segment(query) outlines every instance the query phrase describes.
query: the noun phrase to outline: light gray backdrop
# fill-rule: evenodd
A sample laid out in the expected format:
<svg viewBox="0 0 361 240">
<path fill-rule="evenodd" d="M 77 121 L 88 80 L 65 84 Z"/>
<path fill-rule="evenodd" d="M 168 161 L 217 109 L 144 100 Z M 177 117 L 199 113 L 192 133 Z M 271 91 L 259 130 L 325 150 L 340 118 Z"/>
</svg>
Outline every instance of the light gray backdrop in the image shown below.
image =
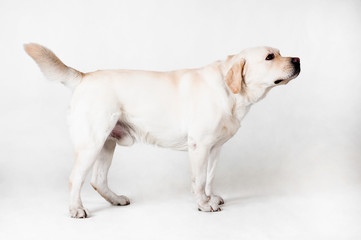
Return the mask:
<svg viewBox="0 0 361 240">
<path fill-rule="evenodd" d="M 67 179 L 72 167 L 73 155 L 66 123 L 66 113 L 71 94 L 62 84 L 47 81 L 33 61 L 23 51 L 22 43 L 35 42 L 48 46 L 68 65 L 85 72 L 108 68 L 140 69 L 166 71 L 175 69 L 199 67 L 238 52 L 247 47 L 265 45 L 279 48 L 283 56 L 298 56 L 301 60 L 301 75 L 287 85 L 274 88 L 266 98 L 254 106 L 244 120 L 238 134 L 223 147 L 216 177 L 216 190 L 230 200 L 240 200 L 224 209 L 231 212 L 233 208 L 245 209 L 243 199 L 251 198 L 246 205 L 252 203 L 252 197 L 267 196 L 334 194 L 333 196 L 348 196 L 344 205 L 341 199 L 337 216 L 332 216 L 333 205 L 318 217 L 314 224 L 329 223 L 311 230 L 309 236 L 361 236 L 357 226 L 360 209 L 355 199 L 360 197 L 361 175 L 361 48 L 361 1 L 140 1 L 0 1 L 0 8 L 0 180 L 2 207 L 6 217 L 26 216 L 29 221 L 23 223 L 31 233 L 33 215 L 46 219 L 51 211 L 51 205 L 39 215 L 39 205 L 51 201 L 47 198 L 59 192 L 58 213 L 67 222 Z M 117 148 L 110 174 L 110 184 L 116 192 L 129 195 L 133 202 L 157 202 L 161 211 L 162 202 L 184 196 L 189 204 L 183 208 L 197 211 L 190 199 L 190 184 L 187 154 L 143 145 L 137 145 L 131 148 Z M 298 236 L 304 231 L 292 225 L 288 230 L 273 230 L 261 228 L 272 236 L 278 234 Z M 84 194 L 102 204 L 104 212 L 108 205 L 98 198 L 86 183 Z M 226 231 L 230 237 L 240 236 L 236 227 Z M 11 230 L 21 223 L 3 219 Z M 30 205 L 28 198 L 41 194 L 41 198 Z M 270 214 L 270 222 L 277 221 L 276 215 Z M 189 230 L 186 236 L 190 239 L 195 229 Z M 327 205 L 327 196 L 318 205 Z M 245 222 L 234 217 L 233 223 Z M 315 207 L 308 217 L 312 220 Z M 259 231 L 254 228 L 247 236 Z M 342 206 L 354 206 L 344 211 Z M 103 214 L 101 209 L 93 219 Z M 211 230 L 207 230 L 208 237 L 212 237 Z M 56 224 L 49 221 L 49 225 L 55 228 Z M 23 203 L 22 211 L 16 210 Z M 216 228 L 222 230 L 222 223 Z M 341 230 L 332 227 L 343 226 Z M 286 218 L 293 219 L 291 214 Z"/>
</svg>

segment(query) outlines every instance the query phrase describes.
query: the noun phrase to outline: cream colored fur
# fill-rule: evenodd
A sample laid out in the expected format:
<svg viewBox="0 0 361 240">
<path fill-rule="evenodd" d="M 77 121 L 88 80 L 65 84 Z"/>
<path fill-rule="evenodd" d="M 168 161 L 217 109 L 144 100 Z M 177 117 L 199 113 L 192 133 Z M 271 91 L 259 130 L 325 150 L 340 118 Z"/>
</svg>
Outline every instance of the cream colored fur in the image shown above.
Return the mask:
<svg viewBox="0 0 361 240">
<path fill-rule="evenodd" d="M 123 146 L 129 146 L 138 141 L 176 150 L 189 151 L 193 190 L 199 211 L 218 211 L 224 202 L 221 197 L 213 193 L 212 184 L 216 165 L 222 145 L 236 133 L 243 118 L 252 104 L 263 98 L 270 89 L 278 84 L 284 84 L 299 75 L 299 58 L 281 57 L 277 49 L 262 47 L 247 49 L 223 61 L 218 61 L 201 68 L 162 72 L 123 70 L 104 70 L 88 73 L 82 73 L 63 64 L 50 50 L 37 44 L 27 44 L 24 49 L 37 63 L 47 78 L 61 82 L 73 90 L 73 96 L 70 105 L 69 122 L 71 136 L 76 153 L 75 163 L 70 179 L 70 213 L 72 217 L 81 218 L 90 215 L 83 206 L 80 196 L 81 187 L 88 172 L 93 167 L 92 185 L 106 200 L 115 205 L 129 205 L 129 198 L 117 195 L 108 188 L 107 177 L 116 143 Z M 273 59 L 265 60 L 271 54 L 275 55 Z M 281 83 L 275 82 L 282 79 Z"/>
</svg>

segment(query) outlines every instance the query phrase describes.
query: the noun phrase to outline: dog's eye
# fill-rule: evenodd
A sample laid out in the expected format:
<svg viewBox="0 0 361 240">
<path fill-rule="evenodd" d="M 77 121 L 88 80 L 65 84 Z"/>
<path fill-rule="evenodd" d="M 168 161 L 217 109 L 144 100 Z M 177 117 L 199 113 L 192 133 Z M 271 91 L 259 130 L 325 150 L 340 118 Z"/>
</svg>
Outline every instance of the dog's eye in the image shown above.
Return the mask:
<svg viewBox="0 0 361 240">
<path fill-rule="evenodd" d="M 265 60 L 270 60 L 274 59 L 274 54 L 272 53 L 268 55 L 267 56 Z"/>
</svg>

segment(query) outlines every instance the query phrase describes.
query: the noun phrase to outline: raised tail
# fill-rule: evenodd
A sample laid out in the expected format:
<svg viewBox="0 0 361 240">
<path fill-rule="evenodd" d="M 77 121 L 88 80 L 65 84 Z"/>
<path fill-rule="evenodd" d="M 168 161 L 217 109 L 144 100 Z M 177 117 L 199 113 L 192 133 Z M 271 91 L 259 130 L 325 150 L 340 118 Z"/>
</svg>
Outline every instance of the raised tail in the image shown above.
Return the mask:
<svg viewBox="0 0 361 240">
<path fill-rule="evenodd" d="M 28 55 L 32 57 L 39 66 L 44 75 L 50 80 L 59 81 L 68 87 L 72 89 L 76 87 L 81 81 L 84 74 L 79 71 L 67 66 L 50 50 L 38 44 L 31 43 L 29 44 L 24 44 L 24 48 Z"/>
</svg>

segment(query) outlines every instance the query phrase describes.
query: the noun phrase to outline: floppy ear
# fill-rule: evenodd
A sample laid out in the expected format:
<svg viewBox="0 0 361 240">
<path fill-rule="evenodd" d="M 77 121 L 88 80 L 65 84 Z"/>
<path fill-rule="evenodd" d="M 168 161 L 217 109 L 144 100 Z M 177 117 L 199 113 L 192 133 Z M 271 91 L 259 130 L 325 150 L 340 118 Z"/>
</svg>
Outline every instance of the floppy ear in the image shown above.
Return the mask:
<svg viewBox="0 0 361 240">
<path fill-rule="evenodd" d="M 245 63 L 245 59 L 241 58 L 240 62 L 235 63 L 227 73 L 225 79 L 225 81 L 228 86 L 233 93 L 236 94 L 246 91 L 245 90 L 246 85 L 245 80 L 243 74 L 243 70 Z"/>
</svg>

